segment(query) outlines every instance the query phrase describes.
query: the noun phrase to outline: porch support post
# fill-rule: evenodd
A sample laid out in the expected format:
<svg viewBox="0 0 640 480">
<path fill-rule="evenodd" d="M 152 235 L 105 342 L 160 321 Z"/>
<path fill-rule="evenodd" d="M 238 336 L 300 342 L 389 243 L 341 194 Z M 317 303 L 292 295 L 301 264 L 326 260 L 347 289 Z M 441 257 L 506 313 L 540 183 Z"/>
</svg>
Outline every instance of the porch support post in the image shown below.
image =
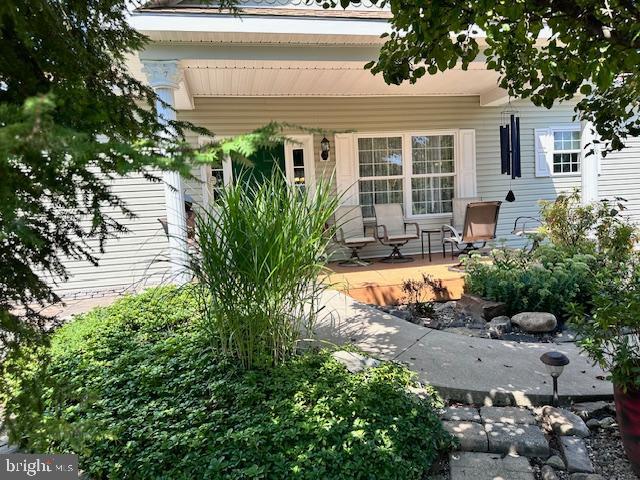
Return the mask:
<svg viewBox="0 0 640 480">
<path fill-rule="evenodd" d="M 597 139 L 597 133 L 592 123 L 583 121 L 581 124 L 581 148 L 582 152 L 581 165 L 581 194 L 583 204 L 587 204 L 598 200 L 599 196 L 598 186 L 599 180 L 600 148 L 598 144 L 594 143 Z"/>
<path fill-rule="evenodd" d="M 180 285 L 190 282 L 190 276 L 187 270 L 188 260 L 187 226 L 185 208 L 185 197 L 180 173 L 173 171 L 164 171 L 163 175 L 168 232 L 169 250 L 169 258 L 171 266 L 172 283 Z M 175 93 L 182 78 L 182 73 L 177 60 L 167 61 L 143 61 L 143 71 L 146 75 L 149 83 L 159 97 L 156 105 L 159 122 L 163 124 L 176 119 L 175 104 Z"/>
</svg>

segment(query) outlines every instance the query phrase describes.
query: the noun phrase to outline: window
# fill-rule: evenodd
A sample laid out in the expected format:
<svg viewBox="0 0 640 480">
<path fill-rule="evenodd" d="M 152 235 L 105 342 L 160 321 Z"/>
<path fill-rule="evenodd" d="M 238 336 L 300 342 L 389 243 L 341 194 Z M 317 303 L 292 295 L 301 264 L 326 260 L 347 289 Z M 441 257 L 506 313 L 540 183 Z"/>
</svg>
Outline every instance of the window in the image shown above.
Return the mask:
<svg viewBox="0 0 640 480">
<path fill-rule="evenodd" d="M 579 130 L 557 130 L 553 132 L 554 145 L 553 156 L 553 174 L 574 174 L 580 172 L 581 154 L 581 134 Z"/>
<path fill-rule="evenodd" d="M 212 198 L 212 203 L 217 204 L 222 194 L 222 191 L 225 185 L 224 176 L 224 170 L 222 166 L 218 167 L 211 167 L 211 174 L 209 180 L 210 190 Z"/>
<path fill-rule="evenodd" d="M 304 191 L 306 183 L 305 174 L 304 153 L 304 149 L 300 148 L 294 148 L 292 152 L 293 173 L 292 184 L 297 187 L 302 191 Z"/>
<path fill-rule="evenodd" d="M 364 217 L 374 218 L 374 204 L 399 203 L 403 204 L 408 216 L 451 213 L 453 209 L 456 153 L 456 137 L 454 133 L 440 134 L 404 134 L 385 136 L 362 136 L 357 138 L 358 169 L 359 179 L 359 197 Z"/>
<path fill-rule="evenodd" d="M 454 193 L 455 160 L 454 153 L 454 135 L 423 135 L 411 137 L 411 211 L 413 215 L 448 213 L 452 213 L 452 204 Z"/>
<path fill-rule="evenodd" d="M 364 137 L 358 138 L 358 154 L 360 201 L 364 217 L 374 217 L 373 204 L 403 203 L 403 163 L 402 136 L 391 136 L 389 137 Z"/>
</svg>

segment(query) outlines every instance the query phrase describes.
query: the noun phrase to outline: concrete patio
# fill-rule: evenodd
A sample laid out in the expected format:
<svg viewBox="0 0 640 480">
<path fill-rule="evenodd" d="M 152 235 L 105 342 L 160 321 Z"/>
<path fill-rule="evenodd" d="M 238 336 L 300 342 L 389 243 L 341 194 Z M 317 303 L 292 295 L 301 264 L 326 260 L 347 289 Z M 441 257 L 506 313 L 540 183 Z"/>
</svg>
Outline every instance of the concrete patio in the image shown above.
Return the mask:
<svg viewBox="0 0 640 480">
<path fill-rule="evenodd" d="M 561 402 L 612 398 L 612 386 L 605 378 L 605 373 L 581 354 L 578 347 L 571 343 L 521 343 L 472 337 L 422 327 L 382 312 L 332 289 L 324 293 L 322 310 L 315 331 L 318 339 L 336 344 L 352 343 L 375 358 L 404 362 L 418 374 L 420 380 L 434 386 L 448 400 L 487 405 L 538 405 L 550 403 L 552 391 L 551 380 L 539 358 L 542 353 L 551 350 L 561 351 L 572 360 L 558 381 Z"/>
</svg>

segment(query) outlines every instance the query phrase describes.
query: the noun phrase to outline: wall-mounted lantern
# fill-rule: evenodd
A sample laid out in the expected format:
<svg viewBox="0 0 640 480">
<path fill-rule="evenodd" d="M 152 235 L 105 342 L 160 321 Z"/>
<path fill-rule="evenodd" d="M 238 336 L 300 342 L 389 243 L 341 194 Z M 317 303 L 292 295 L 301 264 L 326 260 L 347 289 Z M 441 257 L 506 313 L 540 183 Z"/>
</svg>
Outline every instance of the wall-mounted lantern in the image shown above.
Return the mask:
<svg viewBox="0 0 640 480">
<path fill-rule="evenodd" d="M 326 162 L 329 158 L 330 147 L 330 143 L 328 139 L 325 137 L 321 140 L 320 144 L 321 148 L 321 159 Z"/>
</svg>

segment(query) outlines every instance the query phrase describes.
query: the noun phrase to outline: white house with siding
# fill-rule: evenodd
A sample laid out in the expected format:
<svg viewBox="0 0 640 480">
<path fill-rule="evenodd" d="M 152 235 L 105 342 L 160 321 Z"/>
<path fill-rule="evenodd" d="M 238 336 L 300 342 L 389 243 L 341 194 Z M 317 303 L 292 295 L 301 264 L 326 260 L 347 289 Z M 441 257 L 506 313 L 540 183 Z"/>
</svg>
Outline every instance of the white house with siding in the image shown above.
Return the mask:
<svg viewBox="0 0 640 480">
<path fill-rule="evenodd" d="M 628 199 L 629 215 L 640 222 L 640 140 L 630 139 L 626 149 L 601 159 L 597 155 L 583 156 L 583 148 L 589 141 L 589 126 L 574 122 L 573 104 L 567 103 L 546 111 L 525 101 L 512 102 L 520 117 L 522 178 L 513 180 L 500 173 L 499 125 L 510 98 L 497 85 L 497 73 L 487 70 L 481 57 L 466 70 L 456 69 L 423 78 L 414 85 L 389 86 L 362 66 L 377 57 L 382 33 L 388 31 L 390 12 L 376 8 L 365 0 L 358 8 L 327 10 L 300 0 L 244 0 L 240 16 L 188 1 L 155 1 L 132 13 L 131 23 L 152 40 L 146 49 L 130 60 L 130 68 L 176 110 L 163 113 L 206 127 L 221 137 L 245 133 L 274 120 L 325 131 L 319 135 L 295 132 L 297 143 L 285 146 L 282 159 L 288 178 L 313 188 L 315 181 L 335 175 L 336 189 L 346 193 L 344 201 L 363 205 L 366 214 L 374 202 L 401 202 L 406 216 L 424 227 L 436 228 L 451 221 L 452 197 L 480 197 L 484 200 L 503 200 L 510 187 L 515 192 L 516 202 L 502 204 L 497 237 L 512 241 L 513 221 L 520 215 L 538 215 L 538 201 L 581 187 L 585 201 L 619 196 Z M 176 174 L 164 174 L 164 181 L 177 189 L 135 177 L 121 178 L 112 185 L 138 216 L 127 224 L 132 233 L 109 243 L 98 268 L 81 262 L 69 263 L 71 279 L 57 289 L 65 296 L 119 292 L 173 280 L 181 274 L 171 267 L 183 261 L 180 253 L 185 240 L 185 194 L 204 207 L 211 199 L 215 182 L 233 182 L 233 167 L 227 162 L 218 168 L 204 168 L 193 172 L 200 181 L 182 179 Z M 389 248 L 379 245 L 363 250 L 362 256 L 386 256 Z M 328 161 L 320 158 L 320 142 L 324 136 L 331 142 Z M 167 217 L 172 246 L 157 219 Z M 419 241 L 404 247 L 407 253 L 420 251 Z M 193 144 L 204 140 L 194 136 L 189 139 Z"/>
</svg>

